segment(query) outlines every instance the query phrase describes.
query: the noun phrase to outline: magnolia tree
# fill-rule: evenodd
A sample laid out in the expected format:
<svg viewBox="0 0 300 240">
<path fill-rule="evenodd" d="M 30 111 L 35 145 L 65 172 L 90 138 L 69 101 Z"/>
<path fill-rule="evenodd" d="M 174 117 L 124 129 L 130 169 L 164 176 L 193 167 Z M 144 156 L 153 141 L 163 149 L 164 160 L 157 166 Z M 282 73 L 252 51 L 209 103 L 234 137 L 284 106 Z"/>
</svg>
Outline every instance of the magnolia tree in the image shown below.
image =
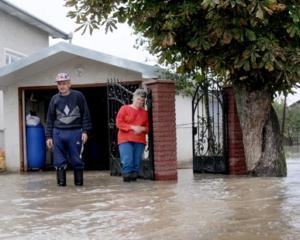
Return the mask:
<svg viewBox="0 0 300 240">
<path fill-rule="evenodd" d="M 74 19 L 83 31 L 96 29 L 104 26 L 107 31 L 115 29 L 118 22 L 127 22 L 147 43 L 151 53 L 157 55 L 162 63 L 177 64 L 177 72 L 184 74 L 197 75 L 200 68 L 202 73 L 212 73 L 222 77 L 223 81 L 230 84 L 234 89 L 238 112 L 243 134 L 246 162 L 248 173 L 257 176 L 286 176 L 286 164 L 278 120 L 271 103 L 276 92 L 289 92 L 300 80 L 300 0 L 163 0 L 66 0 L 66 6 L 71 7 L 68 16 Z"/>
</svg>

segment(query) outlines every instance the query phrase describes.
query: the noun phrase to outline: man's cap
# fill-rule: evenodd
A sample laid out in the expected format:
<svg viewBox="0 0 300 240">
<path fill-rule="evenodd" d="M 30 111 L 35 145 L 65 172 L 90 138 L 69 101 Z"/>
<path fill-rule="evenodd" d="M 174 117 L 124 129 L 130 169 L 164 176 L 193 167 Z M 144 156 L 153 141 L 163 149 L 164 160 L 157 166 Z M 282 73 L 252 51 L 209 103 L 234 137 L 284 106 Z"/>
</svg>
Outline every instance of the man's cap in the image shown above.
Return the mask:
<svg viewBox="0 0 300 240">
<path fill-rule="evenodd" d="M 70 81 L 71 79 L 69 74 L 67 73 L 58 73 L 56 77 L 56 82 L 65 81 Z"/>
</svg>

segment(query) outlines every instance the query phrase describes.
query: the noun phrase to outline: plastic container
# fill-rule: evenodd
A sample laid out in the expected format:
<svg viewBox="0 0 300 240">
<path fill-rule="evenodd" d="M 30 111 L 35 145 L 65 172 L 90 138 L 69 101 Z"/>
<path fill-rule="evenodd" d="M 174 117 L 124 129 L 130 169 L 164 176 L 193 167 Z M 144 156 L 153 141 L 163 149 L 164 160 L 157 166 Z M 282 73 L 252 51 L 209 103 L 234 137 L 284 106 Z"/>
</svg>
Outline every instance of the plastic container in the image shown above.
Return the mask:
<svg viewBox="0 0 300 240">
<path fill-rule="evenodd" d="M 27 155 L 27 168 L 30 169 L 43 169 L 45 166 L 46 156 L 46 152 L 45 133 L 44 128 L 41 124 L 36 126 L 26 126 L 26 139 L 27 147 L 26 145 Z"/>
<path fill-rule="evenodd" d="M 0 149 L 0 172 L 6 171 L 5 170 L 5 154 L 4 150 Z"/>
</svg>

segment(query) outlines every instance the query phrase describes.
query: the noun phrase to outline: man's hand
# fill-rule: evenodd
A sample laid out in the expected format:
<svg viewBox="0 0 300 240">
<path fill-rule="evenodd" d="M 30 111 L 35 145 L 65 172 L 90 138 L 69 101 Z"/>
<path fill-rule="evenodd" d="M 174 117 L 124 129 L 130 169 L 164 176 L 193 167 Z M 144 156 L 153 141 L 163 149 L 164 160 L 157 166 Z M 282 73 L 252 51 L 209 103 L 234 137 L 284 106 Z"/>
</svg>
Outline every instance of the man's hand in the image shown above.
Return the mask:
<svg viewBox="0 0 300 240">
<path fill-rule="evenodd" d="M 46 144 L 49 149 L 51 149 L 53 146 L 53 139 L 52 138 L 48 138 L 46 141 Z"/>
<path fill-rule="evenodd" d="M 88 138 L 88 137 L 87 133 L 83 132 L 82 135 L 81 139 L 82 139 L 83 144 L 85 144 L 87 142 Z"/>
</svg>

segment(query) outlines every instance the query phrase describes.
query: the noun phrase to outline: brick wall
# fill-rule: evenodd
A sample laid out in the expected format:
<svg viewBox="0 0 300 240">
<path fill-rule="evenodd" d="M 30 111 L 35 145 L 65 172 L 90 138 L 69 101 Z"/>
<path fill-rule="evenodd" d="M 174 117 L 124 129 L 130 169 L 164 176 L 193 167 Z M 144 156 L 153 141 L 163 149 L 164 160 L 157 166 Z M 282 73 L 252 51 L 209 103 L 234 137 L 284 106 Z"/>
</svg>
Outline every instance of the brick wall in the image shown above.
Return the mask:
<svg viewBox="0 0 300 240">
<path fill-rule="evenodd" d="M 165 80 L 155 80 L 144 82 L 145 86 L 152 91 L 153 121 L 154 161 L 154 176 L 155 180 L 177 180 L 177 169 L 176 134 L 175 104 L 175 85 L 173 81 Z"/>
<path fill-rule="evenodd" d="M 231 88 L 225 88 L 225 92 L 227 100 L 228 112 L 228 147 L 229 169 L 229 174 L 234 175 L 242 175 L 246 174 L 246 163 L 245 159 L 243 142 L 242 137 L 242 132 L 239 121 L 233 89 Z"/>
</svg>

